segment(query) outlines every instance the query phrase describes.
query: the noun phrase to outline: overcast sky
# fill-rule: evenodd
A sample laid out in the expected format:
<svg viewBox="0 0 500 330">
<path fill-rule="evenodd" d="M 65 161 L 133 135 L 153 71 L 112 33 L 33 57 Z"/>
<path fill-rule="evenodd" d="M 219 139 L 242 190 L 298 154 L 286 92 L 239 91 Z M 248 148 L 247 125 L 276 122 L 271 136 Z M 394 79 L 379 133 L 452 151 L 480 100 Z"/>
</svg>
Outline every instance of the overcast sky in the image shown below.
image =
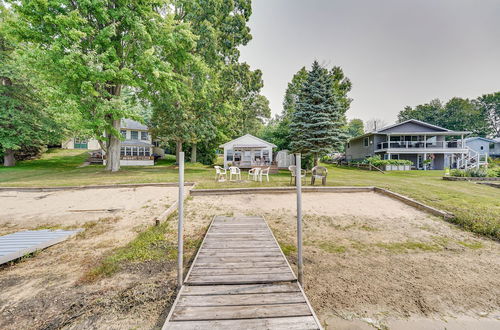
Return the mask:
<svg viewBox="0 0 500 330">
<path fill-rule="evenodd" d="M 425 103 L 435 98 L 446 100 L 455 96 L 474 98 L 482 94 L 500 90 L 500 0 L 346 0 L 342 1 L 326 0 L 252 0 L 253 13 L 249 23 L 254 39 L 246 46 L 241 48 L 241 59 L 249 63 L 253 69 L 262 69 L 265 87 L 262 92 L 270 101 L 273 114 L 281 113 L 283 96 L 287 85 L 294 73 L 304 66 L 309 67 L 314 59 L 328 66 L 341 66 L 354 85 L 349 97 L 354 98 L 347 117 L 364 119 L 379 118 L 388 123 L 394 123 L 398 112 L 406 106 Z"/>
</svg>

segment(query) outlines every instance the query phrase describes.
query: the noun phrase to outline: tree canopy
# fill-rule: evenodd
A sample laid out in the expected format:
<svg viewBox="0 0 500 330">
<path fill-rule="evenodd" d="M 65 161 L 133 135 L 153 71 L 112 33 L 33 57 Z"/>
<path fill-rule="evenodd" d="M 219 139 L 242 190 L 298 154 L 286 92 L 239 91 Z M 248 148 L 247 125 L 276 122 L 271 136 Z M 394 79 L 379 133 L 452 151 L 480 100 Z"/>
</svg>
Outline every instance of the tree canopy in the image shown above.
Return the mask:
<svg viewBox="0 0 500 330">
<path fill-rule="evenodd" d="M 411 119 L 416 119 L 453 130 L 462 131 L 470 131 L 475 135 L 484 137 L 490 135 L 495 134 L 495 127 L 498 127 L 498 117 L 495 117 L 495 107 L 499 108 L 498 102 L 499 96 L 495 98 L 495 94 L 489 94 L 473 100 L 455 97 L 444 104 L 438 99 L 432 100 L 428 103 L 412 107 L 408 106 L 398 114 L 398 121 L 401 122 Z"/>
<path fill-rule="evenodd" d="M 8 34 L 6 22 L 13 14 L 0 4 L 0 156 L 4 156 L 4 166 L 14 166 L 18 153 L 35 150 L 36 151 L 46 144 L 60 141 L 64 130 L 59 121 L 63 114 L 55 112 L 53 108 L 47 105 L 46 99 L 39 87 L 45 83 L 40 78 L 35 71 L 31 70 L 30 64 L 24 53 L 34 50 L 28 46 L 11 39 Z"/>
<path fill-rule="evenodd" d="M 314 156 L 314 164 L 317 165 L 319 157 L 341 147 L 345 138 L 345 134 L 343 130 L 345 123 L 345 109 L 346 103 L 340 96 L 344 93 L 335 88 L 336 79 L 334 75 L 330 74 L 327 69 L 321 67 L 317 61 L 314 61 L 305 81 L 299 90 L 298 97 L 290 126 L 290 144 L 292 151 Z"/>
</svg>

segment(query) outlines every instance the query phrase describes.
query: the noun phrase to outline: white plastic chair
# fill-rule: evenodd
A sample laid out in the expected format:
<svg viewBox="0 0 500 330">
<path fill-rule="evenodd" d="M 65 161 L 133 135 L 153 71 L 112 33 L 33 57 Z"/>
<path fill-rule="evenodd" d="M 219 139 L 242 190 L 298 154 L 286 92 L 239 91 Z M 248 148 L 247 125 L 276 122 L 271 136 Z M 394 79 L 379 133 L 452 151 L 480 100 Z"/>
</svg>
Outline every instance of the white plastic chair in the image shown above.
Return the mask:
<svg viewBox="0 0 500 330">
<path fill-rule="evenodd" d="M 250 180 L 250 178 L 255 181 L 257 181 L 259 174 L 261 170 L 260 168 L 253 168 L 248 171 L 248 175 L 247 179 Z"/>
<path fill-rule="evenodd" d="M 232 176 L 233 178 L 233 174 L 236 178 L 236 179 L 241 181 L 241 172 L 239 168 L 234 166 L 230 166 L 232 167 L 229 167 L 230 173 L 230 181 L 233 181 Z"/>
<path fill-rule="evenodd" d="M 259 177 L 259 181 L 262 182 L 262 177 L 265 176 L 268 183 L 269 181 L 269 175 L 270 167 L 266 167 L 268 168 L 262 169 L 260 170 Z"/>
<path fill-rule="evenodd" d="M 226 170 L 219 166 L 214 166 L 214 167 L 216 170 L 215 181 L 218 182 L 224 181 L 226 180 L 226 176 L 227 172 Z"/>
</svg>

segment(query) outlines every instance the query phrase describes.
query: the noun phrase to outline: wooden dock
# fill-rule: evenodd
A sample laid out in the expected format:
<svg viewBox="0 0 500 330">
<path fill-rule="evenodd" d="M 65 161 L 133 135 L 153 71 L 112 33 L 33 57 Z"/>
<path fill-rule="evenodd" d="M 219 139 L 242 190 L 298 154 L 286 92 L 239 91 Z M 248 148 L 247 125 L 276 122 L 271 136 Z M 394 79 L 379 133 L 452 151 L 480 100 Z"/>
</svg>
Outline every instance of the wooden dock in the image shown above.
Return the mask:
<svg viewBox="0 0 500 330">
<path fill-rule="evenodd" d="M 166 320 L 163 329 L 322 329 L 302 289 L 267 224 L 262 217 L 227 217 L 219 216 L 214 218 L 192 265 Z"/>
</svg>

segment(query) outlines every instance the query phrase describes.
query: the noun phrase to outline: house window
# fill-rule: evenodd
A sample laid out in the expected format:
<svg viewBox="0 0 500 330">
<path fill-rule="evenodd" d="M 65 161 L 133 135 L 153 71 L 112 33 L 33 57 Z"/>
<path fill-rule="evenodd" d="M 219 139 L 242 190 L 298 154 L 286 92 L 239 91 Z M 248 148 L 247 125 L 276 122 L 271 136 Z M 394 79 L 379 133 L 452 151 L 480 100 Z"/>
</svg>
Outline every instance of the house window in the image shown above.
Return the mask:
<svg viewBox="0 0 500 330">
<path fill-rule="evenodd" d="M 125 147 L 121 147 L 120 154 L 120 156 L 124 156 L 125 154 Z"/>
<path fill-rule="evenodd" d="M 132 147 L 132 154 L 133 156 L 137 156 L 138 154 L 138 148 L 136 147 Z"/>
<path fill-rule="evenodd" d="M 364 138 L 364 145 L 365 147 L 369 146 L 369 138 Z"/>
<path fill-rule="evenodd" d="M 145 156 L 150 156 L 150 148 L 145 148 Z"/>
<path fill-rule="evenodd" d="M 126 139 L 126 130 L 121 130 L 120 132 L 123 138 Z"/>
<path fill-rule="evenodd" d="M 131 147 L 125 147 L 126 149 L 126 154 L 127 156 L 131 156 L 132 150 L 131 152 Z"/>
<path fill-rule="evenodd" d="M 226 162 L 227 161 L 233 161 L 233 150 L 227 150 Z"/>
<path fill-rule="evenodd" d="M 132 131 L 130 132 L 131 134 L 131 139 L 134 140 L 138 140 L 138 133 L 140 132 L 136 131 Z"/>
<path fill-rule="evenodd" d="M 148 140 L 148 132 L 146 132 L 142 131 L 141 134 L 141 140 Z"/>
<path fill-rule="evenodd" d="M 144 156 L 144 147 L 139 147 L 138 150 L 139 148 L 138 153 L 139 156 Z"/>
</svg>

